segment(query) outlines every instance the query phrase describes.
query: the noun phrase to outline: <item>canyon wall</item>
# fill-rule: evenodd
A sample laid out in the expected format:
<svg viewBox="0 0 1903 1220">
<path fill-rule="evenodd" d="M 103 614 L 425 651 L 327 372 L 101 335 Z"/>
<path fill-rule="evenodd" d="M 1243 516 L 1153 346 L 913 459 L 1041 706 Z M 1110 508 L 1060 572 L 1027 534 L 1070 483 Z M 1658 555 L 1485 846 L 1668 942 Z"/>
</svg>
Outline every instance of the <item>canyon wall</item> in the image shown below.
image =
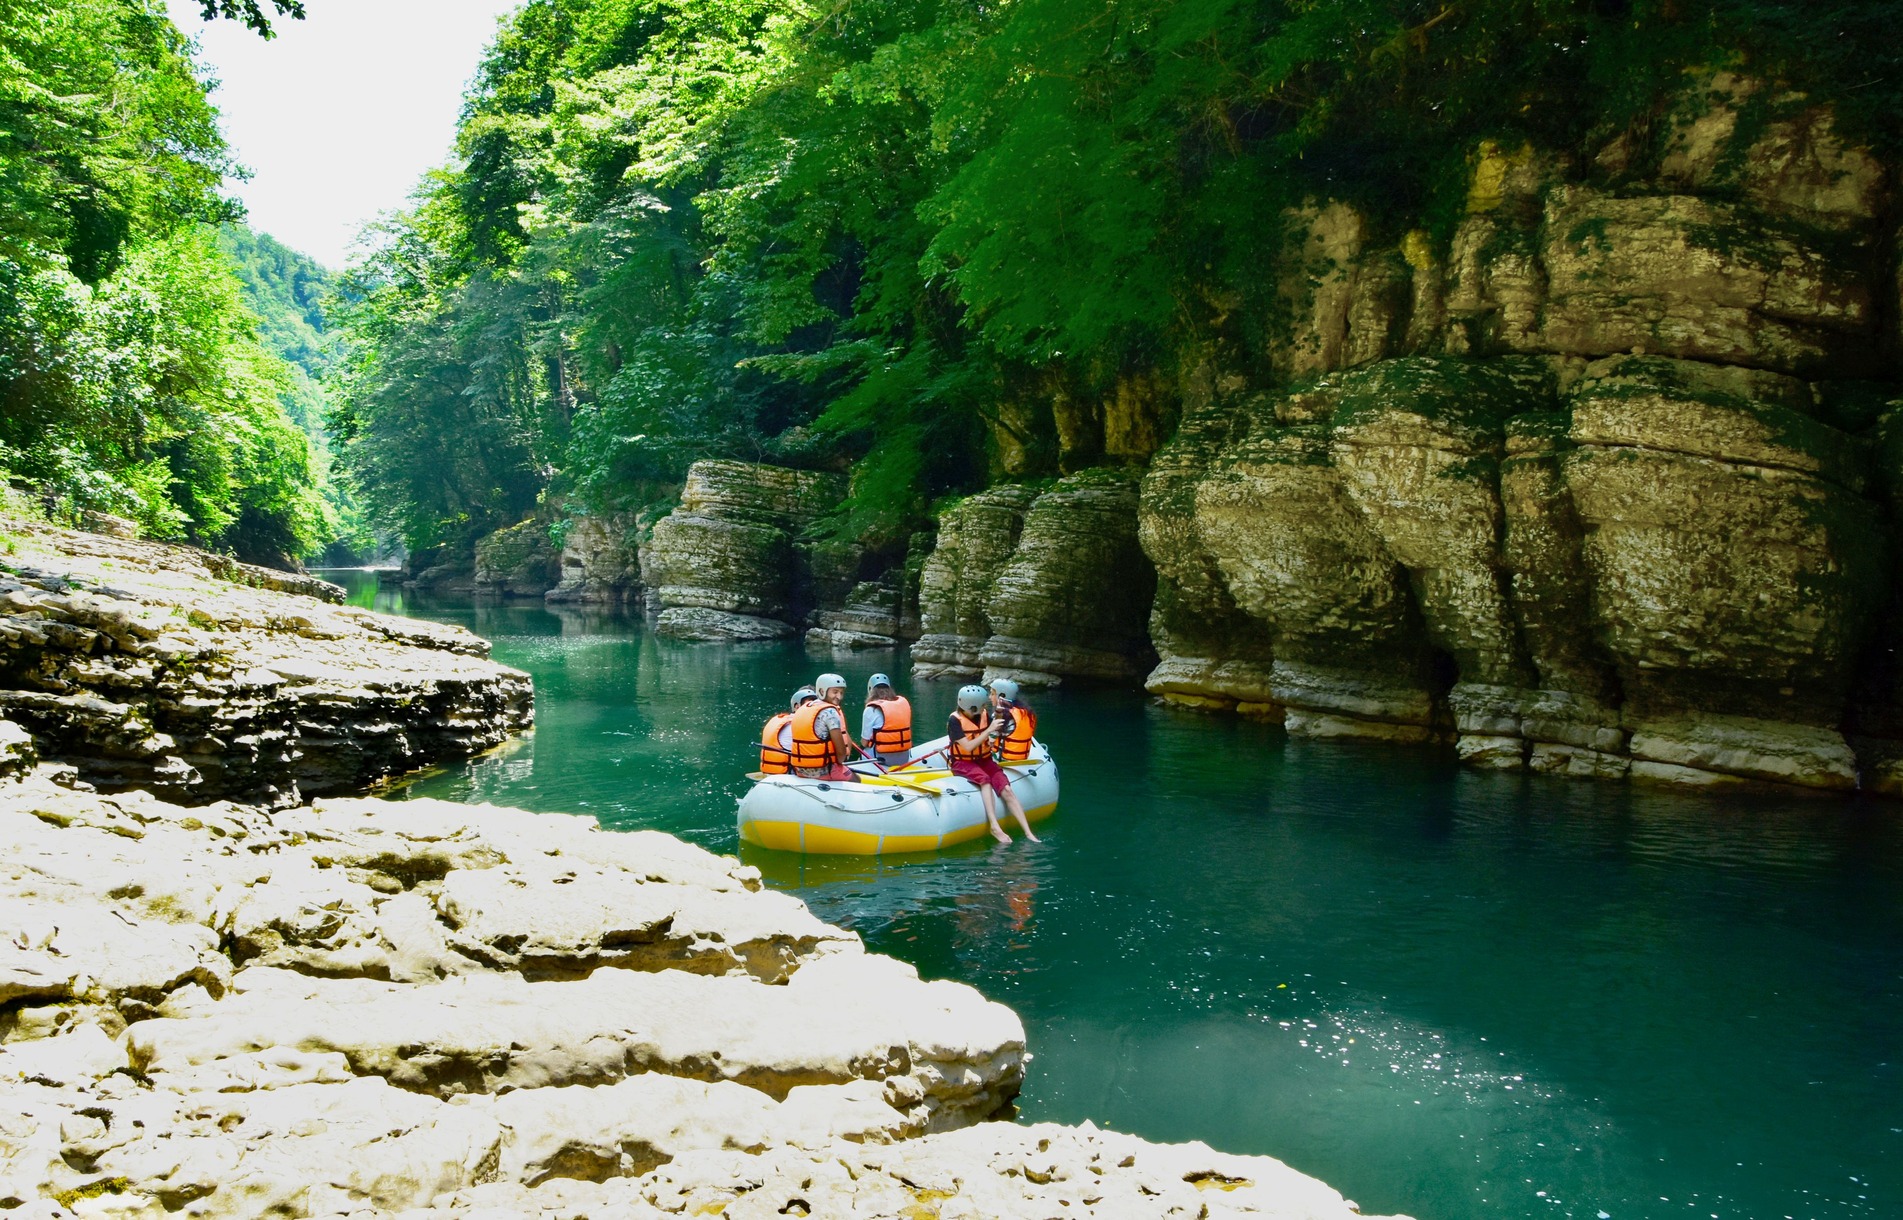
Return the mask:
<svg viewBox="0 0 1903 1220">
<path fill-rule="evenodd" d="M 620 517 L 574 523 L 553 600 L 616 601 L 641 591 L 663 634 L 713 640 L 792 637 L 839 649 L 913 644 L 917 677 L 1137 680 L 1170 703 L 1280 721 L 1292 734 L 1448 744 L 1472 765 L 1703 784 L 1762 781 L 1903 795 L 1903 609 L 1894 544 L 1903 478 L 1903 291 L 1893 170 L 1838 136 L 1828 110 L 1752 79 L 1721 73 L 1700 79 L 1650 131 L 1571 151 L 1484 145 L 1473 151 L 1463 212 L 1436 231 L 1395 229 L 1341 200 L 1317 200 L 1279 216 L 1280 252 L 1250 291 L 1274 306 L 1265 312 L 1213 295 L 1224 320 L 1153 371 L 1124 371 L 1094 394 L 1052 375 L 996 407 L 993 486 L 953 504 L 902 561 L 816 538 L 848 479 L 728 460 L 696 463 L 675 511 L 647 527 Z"/>
<path fill-rule="evenodd" d="M 644 578 L 659 609 L 657 632 L 685 640 L 733 640 L 788 638 L 798 633 L 820 596 L 818 585 L 840 583 L 836 558 L 801 536 L 817 518 L 837 507 L 847 488 L 842 476 L 726 460 L 706 460 L 690 467 L 677 509 L 655 524 L 643 555 Z"/>
<path fill-rule="evenodd" d="M 1163 699 L 1283 719 L 1291 734 L 1452 741 L 1473 765 L 1708 784 L 1744 779 L 1900 793 L 1894 667 L 1896 464 L 1886 444 L 1898 406 L 1896 250 L 1885 168 L 1835 138 L 1827 114 L 1722 76 L 1688 104 L 1649 165 L 1615 144 L 1584 166 L 1528 150 L 1479 149 L 1466 215 L 1444 250 L 1417 232 L 1393 249 L 1370 241 L 1356 211 L 1330 203 L 1287 218 L 1298 234 L 1280 278 L 1288 322 L 1274 347 L 1285 376 L 1269 389 L 1235 384 L 1195 402 L 1144 478 L 1140 533 L 1160 576 L 1151 634 L 1162 660 L 1147 682 Z M 1761 104 L 1751 125 L 1737 119 L 1746 99 Z"/>
</svg>

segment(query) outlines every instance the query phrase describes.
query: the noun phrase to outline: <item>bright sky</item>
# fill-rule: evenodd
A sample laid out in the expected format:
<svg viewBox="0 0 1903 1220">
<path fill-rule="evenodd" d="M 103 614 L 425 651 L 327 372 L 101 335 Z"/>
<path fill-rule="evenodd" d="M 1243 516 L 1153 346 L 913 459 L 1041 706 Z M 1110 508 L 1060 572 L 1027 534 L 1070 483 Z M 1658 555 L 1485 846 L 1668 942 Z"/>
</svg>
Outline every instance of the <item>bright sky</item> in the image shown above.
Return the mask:
<svg viewBox="0 0 1903 1220">
<path fill-rule="evenodd" d="M 308 0 L 306 21 L 276 20 L 277 37 L 267 42 L 234 21 L 201 22 L 197 0 L 167 0 L 172 18 L 188 35 L 199 34 L 202 61 L 222 83 L 212 96 L 237 159 L 255 172 L 251 181 L 232 185 L 249 210 L 251 225 L 335 268 L 342 266 L 359 228 L 380 213 L 403 206 L 422 173 L 447 159 L 464 88 L 496 30 L 498 16 L 517 7 L 521 0 Z"/>
</svg>

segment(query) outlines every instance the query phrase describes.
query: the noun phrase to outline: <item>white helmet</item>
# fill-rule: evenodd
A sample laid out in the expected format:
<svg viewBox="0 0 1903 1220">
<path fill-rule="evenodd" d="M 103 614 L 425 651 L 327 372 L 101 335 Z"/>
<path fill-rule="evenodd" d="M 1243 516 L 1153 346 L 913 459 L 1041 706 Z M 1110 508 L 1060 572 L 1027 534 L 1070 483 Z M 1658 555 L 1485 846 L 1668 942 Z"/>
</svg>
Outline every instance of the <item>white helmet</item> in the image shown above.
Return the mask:
<svg viewBox="0 0 1903 1220">
<path fill-rule="evenodd" d="M 834 688 L 844 689 L 847 684 L 843 676 L 835 673 L 822 673 L 813 684 L 816 690 L 822 695 L 827 691 Z"/>
<path fill-rule="evenodd" d="M 868 692 L 880 686 L 893 686 L 889 675 L 882 673 L 875 673 L 868 679 L 867 688 Z"/>
<path fill-rule="evenodd" d="M 1020 692 L 1019 684 L 1014 680 L 1004 677 L 997 677 L 990 680 L 989 686 L 991 690 L 1006 700 L 1015 702 Z"/>
<path fill-rule="evenodd" d="M 975 714 L 988 706 L 989 697 L 984 687 L 976 685 L 967 685 L 960 688 L 956 697 L 957 707 L 966 714 Z"/>
<path fill-rule="evenodd" d="M 791 697 L 790 706 L 792 710 L 798 710 L 804 703 L 819 698 L 817 693 L 811 686 L 804 686 L 795 691 Z"/>
</svg>

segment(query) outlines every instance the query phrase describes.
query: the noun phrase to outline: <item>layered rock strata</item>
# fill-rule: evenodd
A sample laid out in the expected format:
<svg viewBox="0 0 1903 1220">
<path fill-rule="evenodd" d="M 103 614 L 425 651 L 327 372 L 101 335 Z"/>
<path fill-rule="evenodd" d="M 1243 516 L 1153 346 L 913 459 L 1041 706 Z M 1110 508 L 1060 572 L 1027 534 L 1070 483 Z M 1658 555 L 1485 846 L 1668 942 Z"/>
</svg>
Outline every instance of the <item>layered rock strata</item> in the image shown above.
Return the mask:
<svg viewBox="0 0 1903 1220">
<path fill-rule="evenodd" d="M 474 549 L 474 591 L 479 595 L 498 597 L 543 597 L 557 585 L 561 574 L 561 554 L 552 542 L 549 519 L 539 514 L 478 540 Z"/>
<path fill-rule="evenodd" d="M 921 637 L 913 650 L 916 676 L 1010 676 L 1034 685 L 1054 684 L 1066 676 L 1127 679 L 1144 672 L 1152 658 L 1144 627 L 1155 588 L 1154 570 L 1139 544 L 1137 479 L 1132 473 L 1094 468 L 1063 478 L 1043 492 L 1006 484 L 966 499 L 941 517 L 936 549 L 922 567 L 920 582 Z"/>
<path fill-rule="evenodd" d="M 1036 497 L 1027 487 L 1005 484 L 968 497 L 943 513 L 939 519 L 936 546 L 921 570 L 919 599 L 921 635 L 912 651 L 915 676 L 925 678 L 976 675 L 982 668 L 981 653 L 992 632 L 989 601 L 997 576 L 1015 553 L 1023 529 L 1024 517 Z"/>
<path fill-rule="evenodd" d="M 1160 576 L 1150 631 L 1162 660 L 1147 682 L 1164 699 L 1284 719 L 1291 733 L 1450 741 L 1474 765 L 1703 784 L 1748 781 L 1897 792 L 1898 687 L 1880 660 L 1893 648 L 1896 481 L 1880 444 L 1903 399 L 1889 326 L 1898 311 L 1884 167 L 1834 136 L 1827 112 L 1722 75 L 1672 121 L 1650 163 L 1615 142 L 1586 166 L 1530 150 L 1480 149 L 1466 218 L 1443 251 L 1421 234 L 1385 249 L 1346 204 L 1319 205 L 1287 218 L 1295 234 L 1283 292 L 1288 328 L 1271 343 L 1287 383 L 1269 391 L 1235 387 L 1194 404 L 1143 480 L 1141 539 Z"/>
<path fill-rule="evenodd" d="M 599 516 L 585 515 L 573 519 L 565 535 L 559 558 L 559 582 L 544 595 L 547 603 L 612 607 L 642 603 L 644 590 L 642 578 L 642 542 L 645 532 L 640 518 L 632 512 Z"/>
<path fill-rule="evenodd" d="M 835 508 L 845 492 L 844 480 L 837 475 L 732 461 L 697 461 L 689 471 L 678 508 L 655 524 L 645 555 L 646 577 L 660 607 L 657 632 L 680 639 L 733 641 L 792 637 L 816 603 L 814 551 L 800 536 L 819 516 Z"/>
<path fill-rule="evenodd" d="M 429 763 L 490 748 L 531 723 L 532 691 L 528 676 L 486 660 L 489 645 L 462 630 L 340 605 L 341 591 L 322 582 L 252 569 L 187 548 L 66 531 L 19 521 L 5 521 L 11 550 L 0 558 L 0 713 L 31 735 L 38 757 L 68 765 L 85 781 L 106 789 L 143 788 L 177 799 L 291 803 L 303 795 L 343 791 Z M 322 599 L 283 589 L 320 591 Z"/>
<path fill-rule="evenodd" d="M 1222 1156 L 1200 1145 L 1161 1147 L 1097 1130 L 973 1123 L 1007 1111 L 1024 1075 L 1023 1028 L 1014 1014 L 960 983 L 927 981 L 760 885 L 756 871 L 656 833 L 602 834 L 591 819 L 425 801 L 340 800 L 273 812 L 227 804 L 184 809 L 142 793 L 107 797 L 58 787 L 38 773 L 0 783 L 0 1199 L 25 1215 L 623 1215 L 1040 1217 L 1051 1214 L 1352 1216 L 1340 1195 L 1268 1158 Z"/>
</svg>

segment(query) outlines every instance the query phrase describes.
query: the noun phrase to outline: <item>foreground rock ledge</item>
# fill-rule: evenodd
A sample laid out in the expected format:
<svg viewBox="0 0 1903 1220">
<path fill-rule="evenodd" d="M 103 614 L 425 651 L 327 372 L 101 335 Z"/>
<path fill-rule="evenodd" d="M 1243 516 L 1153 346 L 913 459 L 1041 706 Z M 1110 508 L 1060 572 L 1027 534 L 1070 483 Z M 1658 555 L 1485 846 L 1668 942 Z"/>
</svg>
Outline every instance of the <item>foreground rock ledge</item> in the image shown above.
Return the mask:
<svg viewBox="0 0 1903 1220">
<path fill-rule="evenodd" d="M 192 548 L 88 534 L 0 517 L 0 714 L 31 734 L 39 757 L 73 766 L 82 780 L 104 789 L 142 788 L 191 802 L 228 798 L 285 806 L 312 795 L 358 790 L 378 779 L 497 746 L 533 720 L 529 675 L 488 661 L 489 644 L 461 628 L 394 617 L 340 604 L 343 591 L 322 581 L 255 568 Z"/>
<path fill-rule="evenodd" d="M 589 819 L 429 801 L 340 800 L 276 811 L 230 804 L 183 808 L 140 792 L 111 796 L 68 789 L 43 768 L 0 784 L 0 1206 L 11 1215 L 477 1215 L 950 1217 L 1353 1215 L 1339 1194 L 1269 1158 L 1223 1156 L 1201 1145 L 1158 1146 L 1100 1130 L 980 1121 L 1009 1113 L 1027 1058 L 1019 1018 L 960 983 L 926 980 L 760 884 L 755 870 L 657 833 L 605 834 Z"/>
</svg>

